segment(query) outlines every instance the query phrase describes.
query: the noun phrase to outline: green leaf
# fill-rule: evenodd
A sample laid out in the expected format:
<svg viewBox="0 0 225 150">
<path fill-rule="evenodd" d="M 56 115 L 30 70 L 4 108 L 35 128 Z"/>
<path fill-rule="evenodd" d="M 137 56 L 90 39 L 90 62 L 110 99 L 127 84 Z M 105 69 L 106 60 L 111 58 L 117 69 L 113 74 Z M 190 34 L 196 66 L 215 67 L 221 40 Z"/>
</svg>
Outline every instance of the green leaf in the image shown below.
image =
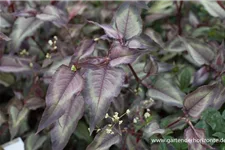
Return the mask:
<svg viewBox="0 0 225 150">
<path fill-rule="evenodd" d="M 82 139 L 86 141 L 88 143 L 90 143 L 92 140 L 92 136 L 91 138 L 90 134 L 88 130 L 88 126 L 84 123 L 85 122 L 79 121 L 74 134 L 80 139 Z"/>
<path fill-rule="evenodd" d="M 28 109 L 24 107 L 20 110 L 14 106 L 12 106 L 9 108 L 9 112 L 11 121 L 10 129 L 11 139 L 13 139 L 16 135 L 18 132 L 21 125 L 27 117 L 27 115 L 29 111 Z"/>
<path fill-rule="evenodd" d="M 25 142 L 26 150 L 38 150 L 46 140 L 48 138 L 45 136 L 40 136 L 33 133 L 31 133 L 27 138 Z"/>
<path fill-rule="evenodd" d="M 225 75 L 222 75 L 221 79 L 224 86 L 225 86 Z"/>
<path fill-rule="evenodd" d="M 206 124 L 209 124 L 214 131 L 221 132 L 225 132 L 225 122 L 221 114 L 216 110 L 212 108 L 209 108 L 203 112 L 202 115 L 202 120 L 204 120 L 208 123 Z"/>
<path fill-rule="evenodd" d="M 135 36 L 140 35 L 142 31 L 142 20 L 140 16 L 140 11 L 136 6 L 131 3 L 123 3 L 118 10 L 115 15 L 113 22 L 113 26 L 116 30 L 118 27 L 118 30 L 122 33 L 125 38 L 126 39 L 130 39 Z"/>
<path fill-rule="evenodd" d="M 190 67 L 185 67 L 185 68 L 181 70 L 180 74 L 178 75 L 179 85 L 180 83 L 180 88 L 182 91 L 186 89 L 190 84 L 193 73 L 193 69 Z"/>
<path fill-rule="evenodd" d="M 213 134 L 214 137 L 218 137 L 220 139 L 225 139 L 225 133 L 219 132 L 217 132 Z"/>
<path fill-rule="evenodd" d="M 15 81 L 14 76 L 12 74 L 8 73 L 0 72 L 0 84 L 2 84 L 7 87 L 10 85 L 12 85 Z"/>
</svg>

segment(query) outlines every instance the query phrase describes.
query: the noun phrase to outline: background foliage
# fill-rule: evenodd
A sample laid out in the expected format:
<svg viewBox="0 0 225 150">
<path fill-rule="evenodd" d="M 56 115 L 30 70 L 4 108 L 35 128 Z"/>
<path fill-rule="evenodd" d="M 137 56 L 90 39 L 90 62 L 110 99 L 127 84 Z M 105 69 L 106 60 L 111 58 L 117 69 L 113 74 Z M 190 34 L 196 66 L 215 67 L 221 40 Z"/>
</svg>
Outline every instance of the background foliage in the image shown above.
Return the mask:
<svg viewBox="0 0 225 150">
<path fill-rule="evenodd" d="M 0 119 L 0 144 L 3 144 L 17 137 L 21 137 L 25 142 L 26 150 L 60 150 L 65 149 L 70 150 L 105 150 L 110 149 L 133 150 L 158 149 L 162 150 L 173 149 L 225 149 L 225 144 L 221 142 L 180 143 L 172 142 L 153 143 L 152 139 L 191 139 L 202 140 L 206 138 L 225 139 L 225 113 L 224 109 L 225 91 L 224 59 L 225 55 L 224 39 L 225 35 L 225 3 L 221 1 L 161 1 L 139 2 L 110 2 L 30 1 L 0 1 Z"/>
</svg>

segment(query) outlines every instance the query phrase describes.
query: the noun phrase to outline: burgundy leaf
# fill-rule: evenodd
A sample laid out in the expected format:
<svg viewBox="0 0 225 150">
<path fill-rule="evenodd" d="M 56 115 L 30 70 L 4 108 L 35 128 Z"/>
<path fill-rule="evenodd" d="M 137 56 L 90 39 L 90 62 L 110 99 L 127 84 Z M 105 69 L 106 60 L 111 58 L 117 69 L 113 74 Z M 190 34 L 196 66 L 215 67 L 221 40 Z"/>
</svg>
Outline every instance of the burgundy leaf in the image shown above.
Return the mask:
<svg viewBox="0 0 225 150">
<path fill-rule="evenodd" d="M 84 112 L 84 101 L 82 96 L 81 95 L 77 95 L 79 96 L 74 97 L 66 102 L 66 107 L 67 105 L 65 112 L 62 117 L 61 117 L 54 123 L 54 127 L 51 131 L 51 135 L 52 147 L 53 150 L 63 150 L 63 149 L 69 141 L 70 137 L 75 130 L 78 122 L 82 117 Z"/>
<path fill-rule="evenodd" d="M 210 105 L 212 104 L 215 96 L 216 96 L 217 92 L 216 93 L 215 89 L 217 85 L 215 84 L 211 85 L 207 85 L 199 87 L 198 89 L 192 92 L 185 97 L 184 104 L 184 112 L 191 116 L 192 117 L 198 118 L 203 111 Z"/>
<path fill-rule="evenodd" d="M 60 66 L 54 75 L 52 80 L 48 88 L 46 96 L 46 107 L 39 125 L 38 132 L 55 122 L 62 116 L 67 108 L 68 107 L 67 102 L 74 98 L 74 95 L 78 93 L 82 90 L 84 83 L 83 79 L 79 74 L 78 72 L 74 72 L 70 70 L 72 69 L 64 65 Z"/>
<path fill-rule="evenodd" d="M 123 38 L 123 34 L 122 34 L 118 31 L 114 29 L 114 28 L 109 25 L 102 25 L 92 21 L 87 21 L 90 23 L 92 23 L 102 28 L 102 30 L 103 28 L 105 32 L 108 37 L 115 39 L 122 39 Z"/>
<path fill-rule="evenodd" d="M 121 87 L 124 81 L 124 71 L 118 68 L 111 68 L 108 66 L 104 66 L 106 67 L 95 69 L 89 69 L 86 73 L 86 79 L 84 93 L 84 98 L 90 109 L 90 133 L 92 133 L 95 127 L 104 117 L 114 97 L 118 96 L 119 93 L 121 89 Z"/>
<path fill-rule="evenodd" d="M 201 85 L 208 79 L 209 75 L 209 73 L 206 66 L 201 67 L 196 73 L 195 71 L 193 83 L 192 84 L 193 86 L 197 86 Z"/>
<path fill-rule="evenodd" d="M 6 41 L 10 41 L 11 39 L 3 33 L 1 31 L 0 33 L 0 39 L 2 39 Z"/>
<path fill-rule="evenodd" d="M 128 64 L 133 62 L 137 59 L 140 54 L 141 51 L 139 51 L 135 49 L 130 49 L 124 46 L 124 47 L 120 45 L 115 45 L 117 46 L 114 46 L 111 50 L 109 57 L 110 57 L 110 66 L 114 67 L 119 65 L 122 64 Z"/>
<path fill-rule="evenodd" d="M 188 142 L 189 140 L 188 145 L 189 149 L 194 150 L 206 150 L 206 148 L 212 149 L 212 147 L 206 144 L 205 139 L 205 131 L 203 129 L 199 129 L 188 127 L 190 128 L 185 129 L 184 133 L 184 137 Z"/>
<path fill-rule="evenodd" d="M 211 107 L 217 109 L 217 110 L 220 109 L 223 104 L 224 104 L 225 100 L 225 88 L 223 84 L 220 83 L 219 82 L 214 90 L 215 93 L 216 93 L 212 103 L 210 106 Z"/>
<path fill-rule="evenodd" d="M 105 131 L 109 128 L 111 128 L 107 126 L 103 128 L 102 131 L 99 132 L 95 137 L 91 144 L 89 144 L 86 150 L 108 150 L 111 146 L 115 144 L 119 144 L 120 140 L 121 142 L 121 137 L 117 130 L 115 128 L 111 129 L 113 133 L 114 134 L 108 133 Z"/>
<path fill-rule="evenodd" d="M 14 72 L 14 73 L 18 72 L 22 72 L 31 71 L 33 69 L 39 69 L 39 67 L 36 63 L 32 62 L 32 59 L 28 58 L 24 58 L 8 56 L 3 56 L 0 61 L 0 71 L 5 72 Z"/>
<path fill-rule="evenodd" d="M 45 103 L 43 99 L 39 97 L 34 96 L 29 98 L 25 101 L 25 105 L 28 109 L 32 110 L 35 110 L 41 107 L 45 106 Z"/>
<path fill-rule="evenodd" d="M 148 138 L 150 138 L 152 135 L 157 134 L 164 134 L 165 133 L 165 129 L 160 129 L 159 124 L 156 122 L 152 122 L 152 123 L 145 127 L 144 130 L 144 136 Z"/>
<path fill-rule="evenodd" d="M 95 49 L 96 43 L 94 40 L 84 40 L 79 47 L 77 47 L 71 61 L 73 62 L 77 62 L 77 61 L 85 58 L 91 55 Z"/>
<path fill-rule="evenodd" d="M 49 5 L 45 7 L 42 11 L 42 13 L 36 15 L 36 19 L 37 18 L 43 21 L 49 21 L 56 25 L 56 26 L 60 27 L 64 25 L 68 22 L 68 19 L 64 11 L 61 10 L 52 5 Z"/>
</svg>

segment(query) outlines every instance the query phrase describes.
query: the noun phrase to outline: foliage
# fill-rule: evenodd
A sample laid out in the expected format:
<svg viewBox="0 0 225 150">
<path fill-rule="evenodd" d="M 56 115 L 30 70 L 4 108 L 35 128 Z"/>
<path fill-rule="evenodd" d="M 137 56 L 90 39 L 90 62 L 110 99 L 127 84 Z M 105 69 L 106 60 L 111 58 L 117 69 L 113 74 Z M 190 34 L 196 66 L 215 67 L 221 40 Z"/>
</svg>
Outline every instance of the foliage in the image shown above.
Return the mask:
<svg viewBox="0 0 225 150">
<path fill-rule="evenodd" d="M 162 150 L 173 149 L 225 149 L 225 144 L 219 141 L 225 137 L 225 113 L 224 109 L 225 95 L 225 66 L 224 62 L 225 54 L 224 40 L 225 22 L 225 3 L 221 1 L 162 1 L 108 2 L 32 1 L 16 2 L 8 0 L 0 2 L 1 9 L 0 14 L 0 104 L 0 145 L 19 136 L 24 140 L 26 149 L 58 150 L 69 149 L 106 150 L 110 149 L 133 150 L 158 149 Z M 178 139 L 187 140 L 180 142 L 170 142 Z M 218 139 L 217 141 L 204 141 L 211 138 Z M 166 142 L 154 142 L 157 138 Z M 192 138 L 201 142 L 190 142 Z"/>
</svg>

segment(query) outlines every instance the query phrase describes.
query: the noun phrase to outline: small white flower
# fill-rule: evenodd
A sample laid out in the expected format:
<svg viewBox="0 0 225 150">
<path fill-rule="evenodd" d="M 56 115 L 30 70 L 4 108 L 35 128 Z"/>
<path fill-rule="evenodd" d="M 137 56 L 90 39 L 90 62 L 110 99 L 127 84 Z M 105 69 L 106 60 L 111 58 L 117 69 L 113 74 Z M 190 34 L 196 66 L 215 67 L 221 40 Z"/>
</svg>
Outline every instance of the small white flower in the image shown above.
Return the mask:
<svg viewBox="0 0 225 150">
<path fill-rule="evenodd" d="M 114 134 L 113 130 L 110 134 Z"/>
<path fill-rule="evenodd" d="M 137 123 L 137 119 L 135 117 L 133 120 L 133 123 Z"/>
<path fill-rule="evenodd" d="M 130 110 L 128 108 L 126 111 L 127 116 L 130 112 Z"/>
<path fill-rule="evenodd" d="M 109 127 L 112 127 L 112 124 L 108 124 Z"/>
<path fill-rule="evenodd" d="M 147 120 L 148 117 L 150 117 L 150 115 L 147 111 L 144 115 L 144 116 Z"/>
<path fill-rule="evenodd" d="M 100 130 L 102 129 L 97 129 L 97 134 Z"/>
<path fill-rule="evenodd" d="M 51 56 L 48 52 L 46 55 L 46 58 L 51 58 Z"/>
<path fill-rule="evenodd" d="M 33 63 L 31 62 L 30 61 L 29 65 L 32 69 L 33 66 Z"/>
<path fill-rule="evenodd" d="M 57 36 L 52 37 L 56 40 L 58 40 Z"/>
<path fill-rule="evenodd" d="M 52 40 L 49 40 L 48 43 L 51 47 L 53 44 Z"/>
<path fill-rule="evenodd" d="M 112 131 L 112 129 L 107 128 L 106 131 L 107 134 L 110 134 Z"/>
<path fill-rule="evenodd" d="M 147 112 L 150 112 L 150 109 L 147 109 Z"/>
<path fill-rule="evenodd" d="M 105 118 L 108 118 L 109 117 L 108 113 L 106 113 Z"/>
<path fill-rule="evenodd" d="M 115 112 L 113 116 L 113 117 L 115 120 L 119 120 L 119 116 L 117 115 L 120 113 L 116 112 Z"/>
<path fill-rule="evenodd" d="M 123 121 L 121 119 L 119 122 L 119 125 L 123 123 Z"/>
<path fill-rule="evenodd" d="M 56 50 L 57 48 L 57 46 L 54 46 L 53 49 Z"/>
</svg>

